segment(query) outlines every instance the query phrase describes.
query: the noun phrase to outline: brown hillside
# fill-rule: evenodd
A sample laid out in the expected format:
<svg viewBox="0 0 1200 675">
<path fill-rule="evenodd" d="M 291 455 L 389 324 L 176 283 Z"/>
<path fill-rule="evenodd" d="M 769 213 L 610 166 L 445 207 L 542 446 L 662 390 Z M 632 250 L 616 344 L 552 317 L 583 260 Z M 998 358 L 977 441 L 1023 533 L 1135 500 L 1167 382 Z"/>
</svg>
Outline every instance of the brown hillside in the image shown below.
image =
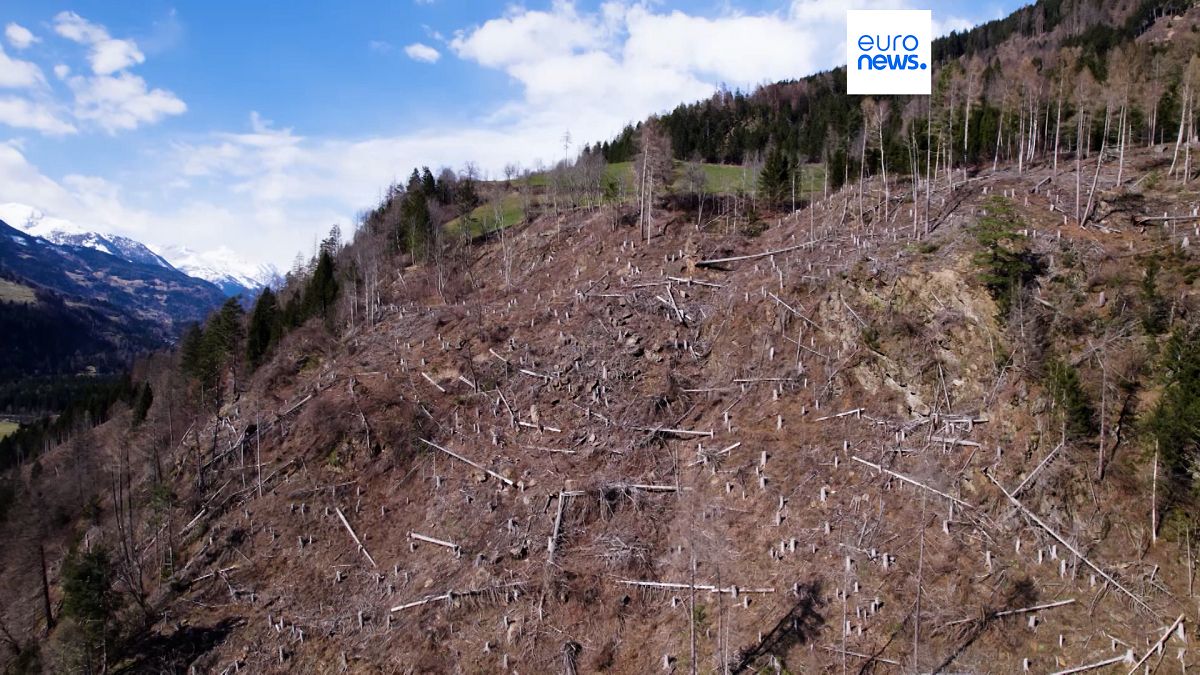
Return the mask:
<svg viewBox="0 0 1200 675">
<path fill-rule="evenodd" d="M 930 197 L 931 224 L 898 183 L 885 210 L 878 181 L 862 194 L 850 187 L 791 215 L 772 217 L 757 237 L 718 218 L 699 230 L 687 212 L 657 219 L 649 243 L 601 211 L 546 217 L 478 247 L 459 278 L 462 302 L 443 303 L 430 268 L 412 267 L 392 280 L 395 302 L 374 326 L 361 325 L 336 341 L 318 324 L 293 333 L 233 402 L 184 431 L 168 416 L 189 405 L 173 374 L 147 363 L 158 395 L 149 424 L 131 432 L 127 413 L 55 450 L 24 471 L 22 495 L 2 528 L 1 583 L 6 628 L 21 641 L 42 630 L 35 524 L 45 512 L 61 512 L 63 528 L 44 535 L 56 603 L 58 567 L 73 536 L 120 549 L 112 478 L 131 466 L 132 524 L 155 622 L 121 672 L 691 672 L 738 672 L 785 667 L 788 672 L 1048 672 L 1148 651 L 1181 614 L 1187 629 L 1147 662 L 1167 673 L 1195 663 L 1191 531 L 1151 527 L 1153 455 L 1134 433 L 1135 418 L 1154 399 L 1153 344 L 1138 324 L 1138 290 L 1146 256 L 1157 253 L 1176 321 L 1194 320 L 1196 219 L 1143 223 L 1142 217 L 1193 216 L 1200 196 L 1161 175 L 1171 155 L 1141 150 L 1126 155 L 1125 187 L 1105 194 L 1089 228 L 1063 223 L 1075 197 L 1069 166 L 1051 181 L 1049 165 L 941 179 Z M 1002 323 L 972 259 L 980 247 L 970 232 L 998 195 L 1006 196 L 1023 222 L 1042 270 Z M 1064 441 L 1064 418 L 1043 382 L 1052 358 L 1074 365 L 1095 408 L 1098 433 Z M 154 451 L 176 506 L 151 508 Z M 100 494 L 94 525 L 72 517 L 93 492 Z M 42 661 L 66 663 L 64 642 L 52 640 L 42 647 Z M 512 285 L 499 272 L 508 255 Z"/>
</svg>

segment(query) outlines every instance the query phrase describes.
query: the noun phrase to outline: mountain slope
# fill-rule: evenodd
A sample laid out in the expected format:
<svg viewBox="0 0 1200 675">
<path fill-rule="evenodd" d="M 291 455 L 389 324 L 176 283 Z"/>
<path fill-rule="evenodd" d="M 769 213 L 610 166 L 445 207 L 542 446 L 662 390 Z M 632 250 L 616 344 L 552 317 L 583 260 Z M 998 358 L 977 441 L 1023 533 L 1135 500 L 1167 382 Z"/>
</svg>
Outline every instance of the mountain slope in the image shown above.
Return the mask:
<svg viewBox="0 0 1200 675">
<path fill-rule="evenodd" d="M 135 356 L 163 346 L 159 327 L 149 322 L 136 319 L 109 306 L 70 299 L 47 289 L 29 287 L 17 280 L 0 278 L 0 335 L 4 336 L 4 347 L 0 352 L 0 383 L 13 383 L 25 377 L 90 373 L 116 373 L 126 368 Z"/>
<path fill-rule="evenodd" d="M 439 237 L 405 251 L 396 241 L 432 223 L 425 192 L 394 190 L 346 249 L 331 242 L 312 273 L 241 319 L 234 304 L 186 349 L 139 363 L 134 376 L 158 393 L 142 414 L 118 405 L 107 422 L 50 448 L 20 473 L 0 540 L 45 543 L 48 564 L 16 547 L 0 548 L 0 600 L 23 645 L 9 663 L 33 652 L 55 670 L 83 671 L 107 657 L 122 672 L 448 672 L 778 673 L 1195 671 L 1195 533 L 1200 520 L 1200 271 L 1194 141 L 1175 163 L 1146 114 L 1112 115 L 1113 103 L 1086 86 L 1053 132 L 1007 115 L 1051 120 L 1050 79 L 1032 79 L 978 120 L 950 95 L 889 117 L 858 98 L 842 103 L 890 129 L 883 149 L 824 132 L 818 140 L 858 153 L 859 170 L 786 209 L 760 197 L 675 194 L 669 161 L 642 174 L 664 186 L 654 199 L 594 200 L 557 192 L 553 210 L 486 237 Z M 85 652 L 80 617 L 67 615 L 43 638 L 65 595 L 77 597 L 81 575 L 126 600 L 126 612 L 86 617 L 131 638 Z M 1039 9 L 1072 7 L 1077 27 L 1137 4 L 1042 1 Z M 994 154 L 961 154 L 962 131 L 996 115 Z M 323 311 L 307 324 L 284 323 L 279 308 L 303 304 Z M 80 543 L 112 573 L 79 575 Z M 1164 52 L 1176 60 L 1197 38 L 1180 29 Z M 242 357 L 253 338 L 267 359 L 255 370 Z M 980 54 L 1025 44 L 1019 31 Z M 45 604 L 28 602 L 45 569 Z M 192 361 L 209 366 L 203 379 L 179 368 Z"/>
<path fill-rule="evenodd" d="M 1195 620 L 1182 534 L 1149 539 L 1151 466 L 1128 430 L 1155 398 L 1161 333 L 1146 333 L 1143 313 L 1167 297 L 1179 323 L 1200 307 L 1189 229 L 1139 228 L 1145 217 L 1181 212 L 1181 188 L 1144 179 L 1163 167 L 1159 154 L 1137 149 L 1124 169 L 1133 189 L 1106 196 L 1094 228 L 1062 223 L 1072 177 L 1008 167 L 934 190 L 929 228 L 903 207 L 920 202 L 903 184 L 843 190 L 752 232 L 732 223 L 697 232 L 691 212 L 662 210 L 649 243 L 602 211 L 543 218 L 472 250 L 463 268 L 416 266 L 382 292 L 398 302 L 340 341 L 317 322 L 290 334 L 220 413 L 198 408 L 186 434 L 153 456 L 173 469 L 171 523 L 188 523 L 154 555 L 174 561 L 168 582 L 149 581 L 148 600 L 164 618 L 124 656 L 131 670 L 315 672 L 344 661 L 353 673 L 403 667 L 434 673 L 455 662 L 464 672 L 555 671 L 642 673 L 654 670 L 756 672 L 775 664 L 792 672 L 834 672 L 876 663 L 878 671 L 1044 672 L 1147 651 L 1178 615 Z M 1020 288 L 1007 316 L 990 284 L 988 218 L 1004 218 L 1036 275 Z M 132 431 L 125 412 L 94 432 L 104 466 L 132 446 L 149 455 L 158 435 Z M 32 572 L 0 580 L 0 598 L 18 598 L 37 581 Z M 184 388 L 177 372 L 143 370 L 158 392 Z M 156 400 L 146 424 L 160 430 L 182 412 Z M 72 456 L 60 449 L 40 461 L 71 476 Z M 458 286 L 459 302 L 442 302 L 438 280 Z M 35 631 L 38 609 L 9 605 Z M 1153 261 L 1160 266 L 1148 291 L 1140 272 Z M 1079 428 L 1064 423 L 1086 408 L 1090 417 Z M 1103 184 L 1115 182 L 1116 166 L 1100 170 Z M 20 505 L 12 522 L 34 517 Z M 1168 653 L 1185 645 L 1169 635 Z M 149 523 L 132 540 L 150 539 Z"/>
<path fill-rule="evenodd" d="M 33 207 L 16 203 L 0 204 L 0 219 L 26 233 L 58 245 L 92 249 L 115 256 L 134 263 L 170 267 L 169 263 L 145 245 L 128 237 L 89 231 L 67 220 L 48 217 Z"/>
<path fill-rule="evenodd" d="M 169 339 L 187 323 L 202 320 L 224 297 L 220 290 L 206 281 L 195 279 L 169 266 L 132 262 L 95 248 L 57 245 L 39 237 L 27 234 L 0 221 L 0 267 L 10 275 L 62 295 L 109 306 L 154 326 L 154 335 L 163 340 Z"/>
<path fill-rule="evenodd" d="M 250 296 L 260 289 L 279 281 L 279 273 L 272 265 L 249 263 L 225 248 L 204 252 L 197 252 L 182 246 L 155 247 L 147 245 L 128 237 L 91 231 L 68 220 L 50 217 L 33 207 L 23 204 L 10 202 L 0 205 L 0 219 L 23 232 L 61 246 L 94 250 L 112 255 L 132 263 L 177 269 L 192 277 L 215 284 L 228 296 L 241 294 Z"/>
</svg>

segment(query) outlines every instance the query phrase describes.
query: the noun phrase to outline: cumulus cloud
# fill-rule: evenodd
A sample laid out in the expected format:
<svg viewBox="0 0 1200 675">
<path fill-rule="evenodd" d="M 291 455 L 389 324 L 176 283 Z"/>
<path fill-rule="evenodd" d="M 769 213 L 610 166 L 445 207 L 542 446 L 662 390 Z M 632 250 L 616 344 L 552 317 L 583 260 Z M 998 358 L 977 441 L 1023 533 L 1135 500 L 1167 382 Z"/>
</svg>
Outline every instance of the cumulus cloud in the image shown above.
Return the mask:
<svg viewBox="0 0 1200 675">
<path fill-rule="evenodd" d="M 135 129 L 145 124 L 153 124 L 168 116 L 183 114 L 187 108 L 185 103 L 173 93 L 161 88 L 151 88 L 142 77 L 131 73 L 129 69 L 145 62 L 145 56 L 133 40 L 114 38 L 104 26 L 90 21 L 73 12 L 65 11 L 54 16 L 53 25 L 55 34 L 88 48 L 87 59 L 91 73 L 73 75 L 69 66 L 60 63 L 54 66 L 54 76 L 66 83 L 74 98 L 72 112 L 76 120 L 91 124 L 110 133 Z M 34 128 L 47 133 L 68 133 L 76 129 L 67 123 L 57 124 L 46 116 L 33 117 L 29 114 L 34 103 L 26 100 L 22 106 L 12 102 L 9 116 L 0 120 L 12 126 L 21 126 L 10 121 L 19 117 L 42 120 L 37 126 L 26 123 L 23 128 Z M 5 73 L 28 86 L 45 83 L 39 68 L 30 63 L 35 72 L 26 68 L 22 78 L 21 71 L 5 64 L 12 61 L 0 53 L 0 87 L 5 83 Z"/>
<path fill-rule="evenodd" d="M 74 12 L 64 11 L 55 16 L 54 29 L 61 36 L 75 42 L 89 46 L 91 50 L 89 58 L 94 73 L 98 75 L 108 75 L 145 62 L 145 57 L 134 41 L 112 38 L 104 26 L 90 22 Z"/>
<path fill-rule="evenodd" d="M 33 88 L 45 84 L 45 79 L 40 68 L 34 63 L 13 58 L 9 56 L 0 47 L 0 89 L 7 88 Z"/>
<path fill-rule="evenodd" d="M 49 104 L 15 96 L 0 96 L 0 123 L 11 127 L 36 131 L 53 136 L 72 134 L 77 131 L 74 125 L 62 118 L 59 113 Z"/>
<path fill-rule="evenodd" d="M 167 116 L 183 114 L 186 110 L 186 104 L 172 93 L 162 89 L 149 89 L 144 79 L 128 72 L 121 72 L 114 75 L 98 75 L 93 77 L 73 76 L 66 80 L 75 96 L 74 114 L 77 118 L 94 122 L 103 129 L 111 133 L 122 130 L 132 130 L 143 124 L 154 123 Z"/>
<path fill-rule="evenodd" d="M 419 42 L 407 45 L 404 49 L 405 53 L 413 60 L 426 63 L 435 63 L 440 59 L 441 55 L 437 49 Z"/>
<path fill-rule="evenodd" d="M 41 39 L 33 34 L 30 30 L 16 23 L 10 22 L 5 26 L 5 35 L 9 43 L 16 49 L 21 50 L 41 41 Z"/>
</svg>

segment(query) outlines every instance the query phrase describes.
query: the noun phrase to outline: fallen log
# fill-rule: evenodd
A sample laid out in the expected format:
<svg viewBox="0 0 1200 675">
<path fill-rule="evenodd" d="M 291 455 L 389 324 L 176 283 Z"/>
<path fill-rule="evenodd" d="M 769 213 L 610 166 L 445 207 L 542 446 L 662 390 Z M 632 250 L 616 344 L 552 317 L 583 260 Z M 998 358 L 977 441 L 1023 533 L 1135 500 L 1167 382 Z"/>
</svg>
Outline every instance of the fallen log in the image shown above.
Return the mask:
<svg viewBox="0 0 1200 675">
<path fill-rule="evenodd" d="M 416 540 L 444 547 L 448 548 L 458 553 L 461 549 L 460 545 L 448 541 L 410 531 L 407 536 L 411 539 Z"/>
<path fill-rule="evenodd" d="M 1000 618 L 1006 616 L 1028 613 L 1069 605 L 1075 603 L 1075 598 L 1066 600 L 1048 603 L 1017 609 L 994 612 L 987 615 L 990 618 Z M 946 623 L 945 626 L 957 625 L 970 622 L 977 619 L 975 618 L 958 620 Z"/>
<path fill-rule="evenodd" d="M 1054 672 L 1052 675 L 1070 675 L 1077 673 L 1084 672 L 1101 668 L 1118 663 L 1132 661 L 1132 650 L 1128 650 L 1125 654 L 1093 663 Z"/>
<path fill-rule="evenodd" d="M 734 586 L 723 588 L 711 585 L 704 585 L 664 582 L 617 579 L 617 583 L 633 586 L 677 590 L 692 590 L 730 594 L 735 596 L 744 593 L 767 594 L 776 592 L 776 588 L 745 588 Z"/>
<path fill-rule="evenodd" d="M 483 466 L 471 460 L 448 449 L 422 438 L 418 438 L 422 443 L 439 450 L 501 481 L 510 486 L 516 487 L 516 483 L 510 479 Z"/>
<path fill-rule="evenodd" d="M 376 563 L 367 550 L 365 546 L 351 527 L 340 508 L 335 508 L 335 512 L 347 530 L 354 542 L 373 567 L 377 567 Z"/>
<path fill-rule="evenodd" d="M 678 429 L 659 427 L 631 427 L 632 430 L 650 433 L 658 433 L 679 435 L 686 436 L 695 436 L 714 437 L 714 431 L 701 431 Z"/>
<path fill-rule="evenodd" d="M 1131 599 L 1138 605 L 1154 616 L 1154 610 L 1143 600 L 1120 584 L 1111 575 L 1089 559 L 1082 555 L 1080 551 L 1064 538 L 1051 528 L 1035 514 L 1030 511 L 1011 494 L 1004 489 L 988 472 L 987 475 L 989 479 L 1009 500 L 1015 506 L 1027 517 L 1035 523 L 1065 547 L 1079 559 L 1099 574 L 1116 588 Z"/>
<path fill-rule="evenodd" d="M 438 601 L 450 601 L 460 597 L 470 597 L 495 593 L 525 586 L 525 582 L 514 582 L 499 586 L 464 590 L 466 591 L 449 591 L 445 593 L 427 596 L 421 599 L 390 608 L 390 612 L 401 611 Z"/>
<path fill-rule="evenodd" d="M 696 267 L 709 267 L 727 263 L 737 262 L 757 259 L 785 253 L 800 249 L 818 243 L 817 241 L 811 241 L 805 243 L 779 249 L 753 254 L 715 259 L 703 260 L 696 263 Z"/>
<path fill-rule="evenodd" d="M 856 456 L 852 456 L 853 460 L 887 474 L 915 486 L 926 490 L 964 507 L 969 507 L 969 504 L 948 494 L 919 482 L 909 477 L 882 467 L 881 465 L 870 462 Z"/>
<path fill-rule="evenodd" d="M 1185 616 L 1181 614 L 1168 628 L 1159 639 L 1133 666 L 1129 671 L 1127 675 L 1133 675 L 1144 662 L 1161 647 L 1176 629 L 1179 626 L 1184 622 Z"/>
</svg>

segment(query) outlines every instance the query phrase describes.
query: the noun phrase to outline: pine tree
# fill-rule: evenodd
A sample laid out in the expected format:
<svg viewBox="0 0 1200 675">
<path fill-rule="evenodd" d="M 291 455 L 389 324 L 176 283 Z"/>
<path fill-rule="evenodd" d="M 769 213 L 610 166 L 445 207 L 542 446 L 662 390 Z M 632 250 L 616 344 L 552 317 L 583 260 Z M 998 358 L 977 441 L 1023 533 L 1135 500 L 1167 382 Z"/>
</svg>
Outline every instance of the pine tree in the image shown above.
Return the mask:
<svg viewBox="0 0 1200 675">
<path fill-rule="evenodd" d="M 331 318 L 332 312 L 338 289 L 338 283 L 335 276 L 334 263 L 332 256 L 327 251 L 322 251 L 319 257 L 317 265 L 305 291 L 303 307 L 305 318 L 319 315 L 327 320 Z"/>
<path fill-rule="evenodd" d="M 109 553 L 103 546 L 95 546 L 91 550 L 81 551 L 77 549 L 71 551 L 63 565 L 62 576 L 63 601 L 62 612 L 76 623 L 90 669 L 98 659 L 102 660 L 108 653 L 107 645 L 115 636 L 114 620 L 120 607 L 120 597 L 112 587 L 115 576 Z M 108 664 L 100 663 L 101 671 Z"/>
<path fill-rule="evenodd" d="M 436 194 L 437 188 L 437 183 L 431 171 L 428 166 L 422 167 L 420 184 L 421 190 L 427 198 Z"/>
<path fill-rule="evenodd" d="M 428 257 L 429 249 L 432 238 L 432 220 L 427 199 L 424 193 L 418 190 L 409 192 L 406 196 L 401 209 L 401 226 L 406 234 L 405 250 L 413 256 L 414 260 Z"/>
<path fill-rule="evenodd" d="M 790 191 L 791 170 L 789 157 L 777 146 L 771 150 L 759 175 L 758 198 L 769 205 L 779 205 L 786 201 Z"/>
<path fill-rule="evenodd" d="M 265 288 L 259 296 L 252 313 L 247 331 L 247 342 L 246 346 L 247 360 L 252 370 L 259 366 L 270 349 L 278 339 L 281 329 L 281 325 L 276 296 L 270 288 Z"/>
<path fill-rule="evenodd" d="M 192 323 L 185 331 L 180 343 L 180 358 L 182 371 L 190 377 L 199 378 L 201 373 L 201 364 L 204 338 L 202 328 L 196 323 Z"/>
<path fill-rule="evenodd" d="M 243 328 L 242 323 L 243 313 L 239 298 L 235 296 L 228 299 L 210 320 L 204 331 L 195 376 L 207 390 L 219 385 L 221 369 L 235 359 L 241 352 L 241 341 L 243 337 Z"/>
<path fill-rule="evenodd" d="M 134 400 L 133 413 L 133 425 L 138 427 L 146 418 L 149 410 L 153 402 L 153 392 L 149 381 L 147 381 L 137 390 L 137 394 Z"/>
<path fill-rule="evenodd" d="M 1022 223 L 1012 204 L 1008 199 L 996 196 L 987 201 L 987 214 L 970 229 L 983 249 L 972 258 L 981 271 L 981 280 L 988 289 L 996 304 L 1001 318 L 1007 317 L 1016 293 L 1035 277 L 1035 266 L 1025 238 L 1018 230 Z"/>
</svg>

